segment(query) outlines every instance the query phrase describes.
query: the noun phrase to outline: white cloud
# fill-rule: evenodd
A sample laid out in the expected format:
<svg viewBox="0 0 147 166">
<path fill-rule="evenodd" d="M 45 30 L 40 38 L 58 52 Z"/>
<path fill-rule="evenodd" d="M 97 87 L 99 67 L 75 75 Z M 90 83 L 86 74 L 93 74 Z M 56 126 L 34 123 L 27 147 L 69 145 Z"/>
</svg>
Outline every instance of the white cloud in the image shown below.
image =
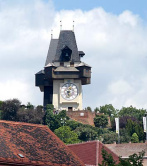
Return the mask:
<svg viewBox="0 0 147 166">
<path fill-rule="evenodd" d="M 112 83 L 108 86 L 108 90 L 111 94 L 118 95 L 124 95 L 128 93 L 129 91 L 129 94 L 132 90 L 132 89 L 131 85 L 127 84 L 129 83 L 123 80 L 119 80 L 117 81 L 116 81 Z"/>
<path fill-rule="evenodd" d="M 11 81 L 1 82 L 0 85 L 0 99 L 2 100 L 9 99 L 18 98 L 26 103 L 30 97 L 29 98 L 30 94 L 29 88 L 26 82 L 25 84 L 23 81 L 20 82 L 16 80 L 9 80 Z"/>
<path fill-rule="evenodd" d="M 84 107 L 89 106 L 94 107 L 111 103 L 117 108 L 125 106 L 133 105 L 137 107 L 146 108 L 147 104 L 145 99 L 147 98 L 146 92 L 147 86 L 146 80 L 147 70 L 147 49 L 146 45 L 147 41 L 147 28 L 139 16 L 134 14 L 130 11 L 125 11 L 119 15 L 115 15 L 111 13 L 107 13 L 103 8 L 98 8 L 88 11 L 77 10 L 69 11 L 65 10 L 59 11 L 55 11 L 51 0 L 47 2 L 39 0 L 33 0 L 28 2 L 24 1 L 0 1 L 1 6 L 0 11 L 0 58 L 1 68 L 0 73 L 2 81 L 0 81 L 0 100 L 8 99 L 9 95 L 12 99 L 14 97 L 21 99 L 23 103 L 29 101 L 36 105 L 41 104 L 43 99 L 38 87 L 35 87 L 34 74 L 40 70 L 43 69 L 47 53 L 50 40 L 50 32 L 52 28 L 54 38 L 58 38 L 60 27 L 60 21 L 62 19 L 63 29 L 72 29 L 72 22 L 75 21 L 75 33 L 79 50 L 83 50 L 86 54 L 82 60 L 92 66 L 92 84 L 83 87 L 83 92 L 84 96 L 83 101 Z M 14 93 L 17 89 L 13 82 L 14 80 L 18 83 L 15 84 L 19 87 L 21 93 Z M 13 91 L 10 91 L 9 87 L 12 79 L 12 86 Z M 25 95 L 20 95 L 26 91 L 30 91 Z"/>
</svg>

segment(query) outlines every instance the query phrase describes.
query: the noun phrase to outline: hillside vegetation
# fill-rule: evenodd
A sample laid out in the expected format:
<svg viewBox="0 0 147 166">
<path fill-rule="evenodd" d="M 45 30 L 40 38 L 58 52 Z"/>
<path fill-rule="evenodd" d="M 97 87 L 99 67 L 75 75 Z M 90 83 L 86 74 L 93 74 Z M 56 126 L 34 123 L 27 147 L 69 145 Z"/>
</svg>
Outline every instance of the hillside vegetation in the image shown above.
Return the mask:
<svg viewBox="0 0 147 166">
<path fill-rule="evenodd" d="M 47 125 L 61 140 L 67 144 L 69 144 L 87 141 L 94 140 L 99 140 L 105 143 L 111 143 L 118 142 L 118 135 L 115 131 L 115 117 L 119 117 L 120 133 L 120 143 L 137 142 L 145 142 L 145 134 L 143 130 L 143 124 L 142 120 L 144 115 L 145 115 L 146 111 L 145 109 L 138 109 L 132 106 L 128 107 L 123 107 L 119 110 L 116 109 L 110 104 L 94 108 L 94 111 L 96 114 L 94 121 L 95 126 L 86 125 L 72 120 L 66 115 L 65 109 L 58 113 L 53 109 L 53 105 L 48 105 L 46 110 L 44 112 L 43 106 L 38 105 L 37 107 L 33 106 L 30 102 L 26 106 L 21 104 L 21 102 L 17 99 L 12 99 L 4 101 L 0 101 L 0 119 L 3 120 L 17 121 L 22 122 L 40 124 Z M 108 116 L 111 122 L 111 126 L 108 127 Z M 86 107 L 90 111 L 92 111 L 90 107 Z M 97 114 L 102 113 L 104 114 Z"/>
</svg>

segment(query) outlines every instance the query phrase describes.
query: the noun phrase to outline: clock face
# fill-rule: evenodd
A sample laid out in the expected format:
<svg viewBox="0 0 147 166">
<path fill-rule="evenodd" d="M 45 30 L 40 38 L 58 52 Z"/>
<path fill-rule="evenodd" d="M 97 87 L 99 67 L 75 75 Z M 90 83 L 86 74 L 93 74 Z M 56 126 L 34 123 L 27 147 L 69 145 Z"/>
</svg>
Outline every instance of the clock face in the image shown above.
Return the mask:
<svg viewBox="0 0 147 166">
<path fill-rule="evenodd" d="M 76 85 L 72 83 L 65 83 L 61 88 L 61 95 L 64 99 L 68 100 L 72 100 L 76 98 L 78 94 L 78 90 Z"/>
</svg>

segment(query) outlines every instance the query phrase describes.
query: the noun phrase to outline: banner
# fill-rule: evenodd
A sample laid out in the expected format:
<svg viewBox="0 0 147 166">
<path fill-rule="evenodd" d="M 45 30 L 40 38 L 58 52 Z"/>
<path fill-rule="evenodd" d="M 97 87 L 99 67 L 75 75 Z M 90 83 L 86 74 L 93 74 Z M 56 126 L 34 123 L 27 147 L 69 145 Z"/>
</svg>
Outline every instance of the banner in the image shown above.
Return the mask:
<svg viewBox="0 0 147 166">
<path fill-rule="evenodd" d="M 116 129 L 116 133 L 119 134 L 119 118 L 115 118 Z"/>
<path fill-rule="evenodd" d="M 146 117 L 143 117 L 143 124 L 144 132 L 146 132 Z"/>
</svg>

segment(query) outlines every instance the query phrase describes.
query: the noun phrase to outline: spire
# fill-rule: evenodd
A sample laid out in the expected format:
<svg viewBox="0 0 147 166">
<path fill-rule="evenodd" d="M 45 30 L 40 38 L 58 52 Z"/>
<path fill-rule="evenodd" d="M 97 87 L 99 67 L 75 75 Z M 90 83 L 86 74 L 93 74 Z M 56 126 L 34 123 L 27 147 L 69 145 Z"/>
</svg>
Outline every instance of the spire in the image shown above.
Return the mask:
<svg viewBox="0 0 147 166">
<path fill-rule="evenodd" d="M 51 39 L 53 39 L 53 30 L 51 30 Z"/>
<path fill-rule="evenodd" d="M 74 31 L 74 19 L 73 21 L 73 33 Z"/>
<path fill-rule="evenodd" d="M 62 20 L 60 20 L 60 32 L 62 29 Z"/>
</svg>

